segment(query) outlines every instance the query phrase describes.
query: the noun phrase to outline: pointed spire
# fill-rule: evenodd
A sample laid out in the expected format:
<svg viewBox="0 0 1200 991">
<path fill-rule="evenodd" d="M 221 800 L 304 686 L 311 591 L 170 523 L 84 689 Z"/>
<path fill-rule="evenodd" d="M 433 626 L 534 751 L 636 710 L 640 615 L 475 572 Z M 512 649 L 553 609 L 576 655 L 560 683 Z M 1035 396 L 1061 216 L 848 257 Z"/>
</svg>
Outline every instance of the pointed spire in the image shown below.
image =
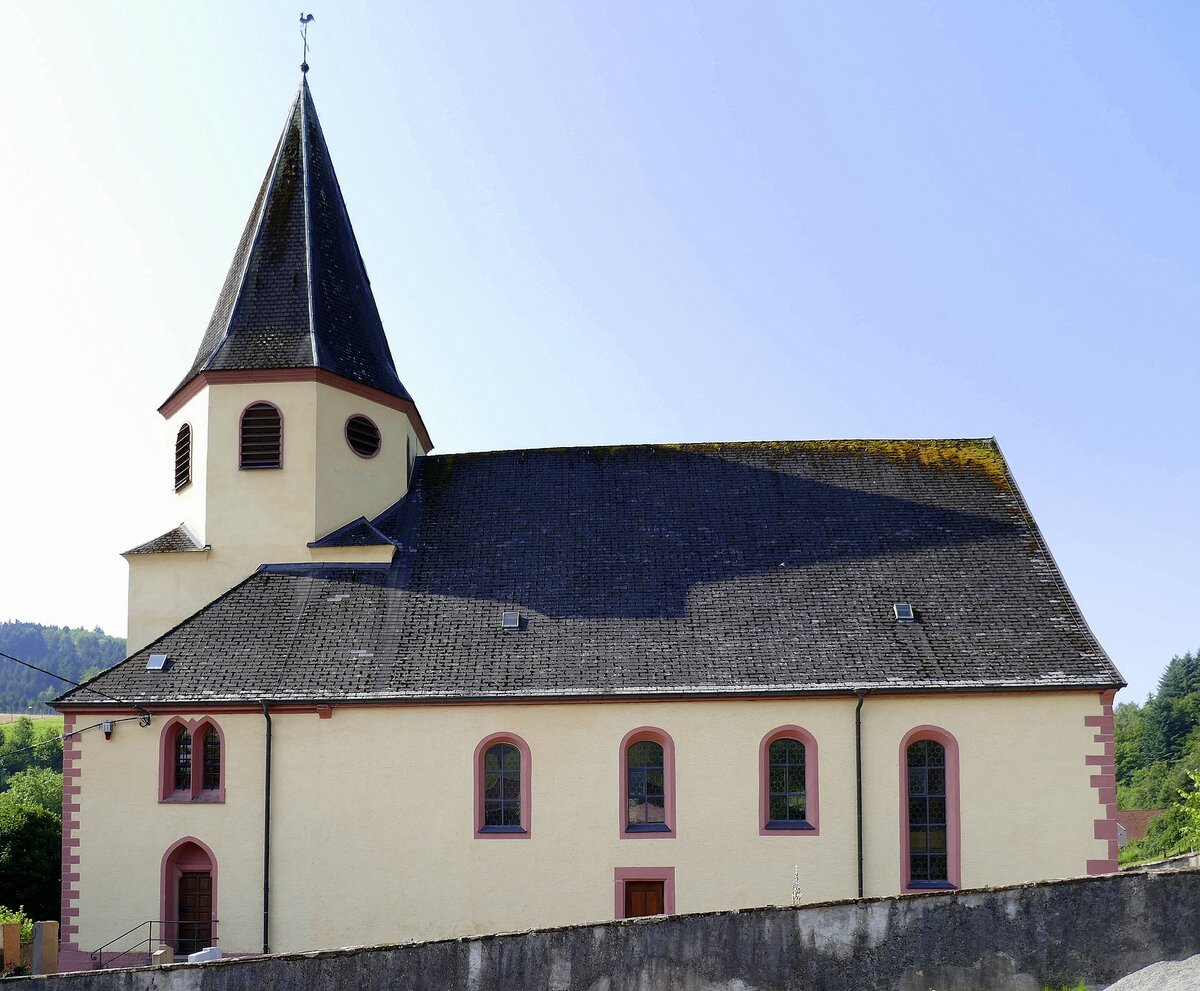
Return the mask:
<svg viewBox="0 0 1200 991">
<path fill-rule="evenodd" d="M 410 402 L 411 397 L 398 377 L 371 288 L 305 77 L 301 83 L 193 365 L 172 396 L 204 372 L 318 368 Z"/>
</svg>

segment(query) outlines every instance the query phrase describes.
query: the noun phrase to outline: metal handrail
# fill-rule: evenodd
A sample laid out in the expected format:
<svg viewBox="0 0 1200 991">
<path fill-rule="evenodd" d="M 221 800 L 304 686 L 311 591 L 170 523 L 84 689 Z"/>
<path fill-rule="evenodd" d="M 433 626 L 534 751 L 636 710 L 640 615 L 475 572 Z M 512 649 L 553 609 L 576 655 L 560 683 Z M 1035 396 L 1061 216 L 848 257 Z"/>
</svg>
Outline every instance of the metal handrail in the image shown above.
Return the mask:
<svg viewBox="0 0 1200 991">
<path fill-rule="evenodd" d="M 213 918 L 209 923 L 196 920 L 147 920 L 100 946 L 90 954 L 90 958 L 99 970 L 105 968 L 104 951 L 115 944 L 136 933 L 144 927 L 148 928 L 146 939 L 137 939 L 133 944 L 109 957 L 108 966 L 111 967 L 115 961 L 139 952 L 144 944 L 147 963 L 151 963 L 154 950 L 154 927 L 159 926 L 160 942 L 164 926 L 187 927 L 211 926 L 214 932 L 211 938 L 213 945 L 219 941 L 219 937 L 214 933 L 218 920 Z"/>
</svg>

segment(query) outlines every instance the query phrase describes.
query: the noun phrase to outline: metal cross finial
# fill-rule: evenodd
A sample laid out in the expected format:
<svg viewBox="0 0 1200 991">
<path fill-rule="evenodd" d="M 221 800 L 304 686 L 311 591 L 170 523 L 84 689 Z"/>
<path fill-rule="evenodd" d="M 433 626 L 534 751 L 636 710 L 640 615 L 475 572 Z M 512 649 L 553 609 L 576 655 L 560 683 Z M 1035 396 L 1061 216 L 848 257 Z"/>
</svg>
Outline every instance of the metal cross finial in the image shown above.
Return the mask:
<svg viewBox="0 0 1200 991">
<path fill-rule="evenodd" d="M 307 61 L 308 44 L 307 43 L 307 35 L 308 25 L 315 19 L 313 14 L 310 13 L 306 14 L 302 12 L 300 16 L 300 24 L 302 25 L 303 53 L 302 63 L 300 67 L 302 72 L 306 74 L 309 68 Z"/>
</svg>

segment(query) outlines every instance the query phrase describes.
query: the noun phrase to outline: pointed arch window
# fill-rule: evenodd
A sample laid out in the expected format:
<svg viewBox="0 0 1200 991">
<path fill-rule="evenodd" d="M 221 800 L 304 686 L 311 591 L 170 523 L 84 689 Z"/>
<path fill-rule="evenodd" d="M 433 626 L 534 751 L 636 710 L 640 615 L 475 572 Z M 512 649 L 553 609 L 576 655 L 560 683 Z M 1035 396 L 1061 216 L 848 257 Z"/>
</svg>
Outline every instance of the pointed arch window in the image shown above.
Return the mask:
<svg viewBox="0 0 1200 991">
<path fill-rule="evenodd" d="M 239 467 L 243 469 L 273 469 L 281 467 L 282 442 L 282 417 L 279 408 L 268 402 L 256 402 L 245 409 L 242 414 L 240 429 L 240 454 Z"/>
<path fill-rule="evenodd" d="M 191 483 L 191 446 L 192 434 L 190 424 L 184 423 L 177 433 L 175 444 L 175 467 L 174 486 L 176 493 Z"/>
<path fill-rule="evenodd" d="M 190 790 L 192 773 L 192 737 L 186 726 L 179 726 L 175 732 L 173 750 L 173 768 L 174 790 L 179 791 Z"/>
<path fill-rule="evenodd" d="M 209 726 L 204 737 L 202 779 L 202 789 L 209 792 L 219 790 L 221 782 L 221 743 L 220 736 L 214 726 Z"/>
<path fill-rule="evenodd" d="M 175 716 L 162 729 L 160 751 L 159 802 L 225 802 L 225 750 L 223 734 L 216 722 L 208 716 L 194 721 Z"/>
</svg>

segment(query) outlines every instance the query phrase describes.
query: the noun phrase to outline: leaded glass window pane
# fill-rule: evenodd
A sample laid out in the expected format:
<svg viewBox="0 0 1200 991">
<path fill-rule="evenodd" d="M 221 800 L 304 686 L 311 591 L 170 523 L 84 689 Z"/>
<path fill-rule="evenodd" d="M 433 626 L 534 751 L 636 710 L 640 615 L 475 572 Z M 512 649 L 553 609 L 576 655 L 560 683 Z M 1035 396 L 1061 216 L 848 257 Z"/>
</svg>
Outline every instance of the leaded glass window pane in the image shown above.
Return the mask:
<svg viewBox="0 0 1200 991">
<path fill-rule="evenodd" d="M 203 790 L 220 790 L 221 747 L 220 738 L 216 729 L 209 727 L 204 739 L 203 764 Z"/>
<path fill-rule="evenodd" d="M 627 753 L 627 825 L 632 826 L 643 826 L 653 824 L 665 824 L 665 776 L 664 753 L 662 745 L 653 741 L 643 741 L 630 746 Z"/>
<path fill-rule="evenodd" d="M 191 791 L 192 738 L 187 729 L 180 727 L 175 738 L 174 757 L 174 790 L 179 791 Z"/>
<path fill-rule="evenodd" d="M 908 782 L 908 808 L 910 851 L 910 876 L 912 881 L 948 881 L 948 835 L 946 830 L 948 805 L 946 792 L 945 747 L 934 741 L 923 740 L 914 743 L 907 748 Z"/>
<path fill-rule="evenodd" d="M 521 769 L 520 752 L 514 744 L 498 743 L 488 748 L 483 757 L 484 828 L 496 828 L 519 829 L 521 825 Z"/>
<path fill-rule="evenodd" d="M 782 738 L 772 741 L 768 749 L 768 826 L 801 828 L 807 827 L 806 814 L 806 753 L 804 743 L 794 738 Z"/>
</svg>

